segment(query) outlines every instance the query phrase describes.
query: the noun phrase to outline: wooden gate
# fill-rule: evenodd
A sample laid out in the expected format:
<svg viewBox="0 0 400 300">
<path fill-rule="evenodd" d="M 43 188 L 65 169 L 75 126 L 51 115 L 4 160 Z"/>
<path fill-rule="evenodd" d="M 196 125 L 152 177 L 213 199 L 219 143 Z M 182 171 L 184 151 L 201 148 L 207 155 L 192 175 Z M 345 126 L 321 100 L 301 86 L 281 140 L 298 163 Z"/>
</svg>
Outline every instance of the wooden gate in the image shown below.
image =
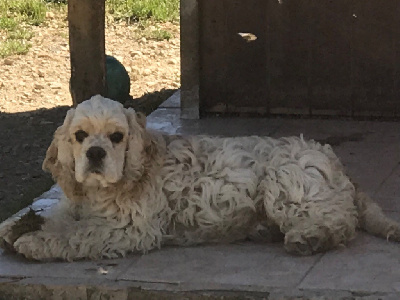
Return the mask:
<svg viewBox="0 0 400 300">
<path fill-rule="evenodd" d="M 186 109 L 195 109 L 196 104 L 201 113 L 223 113 L 290 114 L 357 116 L 396 116 L 400 114 L 399 72 L 400 56 L 400 0 L 281 0 L 182 0 L 182 97 L 183 117 Z M 195 85 L 199 86 L 197 94 L 193 93 Z M 185 30 L 184 26 L 190 26 L 192 30 Z M 191 3 L 191 9 L 184 7 Z M 190 74 L 191 80 L 184 80 Z M 189 67 L 184 65 L 189 61 Z"/>
</svg>

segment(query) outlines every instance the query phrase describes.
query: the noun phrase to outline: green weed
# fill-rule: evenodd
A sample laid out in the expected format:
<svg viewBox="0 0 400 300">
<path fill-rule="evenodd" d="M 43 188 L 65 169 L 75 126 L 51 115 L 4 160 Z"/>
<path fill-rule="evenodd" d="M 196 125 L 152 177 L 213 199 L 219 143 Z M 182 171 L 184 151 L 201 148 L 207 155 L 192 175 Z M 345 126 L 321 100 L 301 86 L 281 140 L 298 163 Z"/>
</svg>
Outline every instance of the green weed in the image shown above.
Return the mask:
<svg viewBox="0 0 400 300">
<path fill-rule="evenodd" d="M 30 31 L 24 29 L 18 28 L 17 30 L 8 32 L 7 37 L 8 39 L 19 40 L 29 40 L 33 37 L 33 33 Z"/>
<path fill-rule="evenodd" d="M 0 10 L 2 17 L 8 16 L 7 17 L 12 18 L 17 22 L 24 22 L 28 24 L 35 25 L 40 25 L 44 21 L 46 13 L 46 5 L 40 0 L 0 0 Z"/>
<path fill-rule="evenodd" d="M 3 42 L 0 42 L 0 57 L 2 58 L 15 54 L 26 54 L 29 50 L 31 48 L 31 44 L 28 43 L 23 40 L 19 40 L 9 39 Z"/>
<path fill-rule="evenodd" d="M 106 0 L 107 12 L 113 15 L 115 19 L 125 19 L 131 21 L 136 21 L 150 19 L 163 22 L 168 21 L 174 21 L 178 20 L 179 16 L 179 0 Z"/>
<path fill-rule="evenodd" d="M 14 30 L 16 28 L 18 24 L 16 20 L 12 18 L 5 16 L 0 16 L 0 30 Z"/>
<path fill-rule="evenodd" d="M 26 54 L 32 45 L 28 41 L 32 38 L 33 34 L 25 25 L 33 25 L 38 26 L 44 22 L 46 14 L 46 4 L 41 0 L 0 0 L 0 32 L 7 38 L 0 43 L 0 57 L 6 57 L 15 54 Z"/>
<path fill-rule="evenodd" d="M 168 40 L 172 38 L 173 37 L 171 33 L 165 30 L 161 29 L 157 29 L 153 30 L 145 30 L 141 32 L 141 36 L 147 38 L 145 39 L 158 40 L 156 41 Z"/>
</svg>

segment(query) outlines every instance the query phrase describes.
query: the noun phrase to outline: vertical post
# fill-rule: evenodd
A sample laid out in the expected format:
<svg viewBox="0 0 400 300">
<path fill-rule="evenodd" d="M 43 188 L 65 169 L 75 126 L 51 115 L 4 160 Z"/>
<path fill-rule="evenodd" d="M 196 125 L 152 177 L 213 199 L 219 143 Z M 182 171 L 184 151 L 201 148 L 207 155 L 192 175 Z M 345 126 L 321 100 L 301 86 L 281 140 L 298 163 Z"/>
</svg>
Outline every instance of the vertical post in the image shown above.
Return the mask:
<svg viewBox="0 0 400 300">
<path fill-rule="evenodd" d="M 106 90 L 105 49 L 105 0 L 68 0 L 68 7 L 69 35 L 71 68 L 71 75 L 70 88 L 74 106 L 96 94 L 100 94 L 105 95 Z"/>
<path fill-rule="evenodd" d="M 200 65 L 199 32 L 199 0 L 180 0 L 181 42 L 181 118 L 188 119 L 199 119 L 199 104 L 200 100 L 199 95 L 199 71 Z"/>
</svg>

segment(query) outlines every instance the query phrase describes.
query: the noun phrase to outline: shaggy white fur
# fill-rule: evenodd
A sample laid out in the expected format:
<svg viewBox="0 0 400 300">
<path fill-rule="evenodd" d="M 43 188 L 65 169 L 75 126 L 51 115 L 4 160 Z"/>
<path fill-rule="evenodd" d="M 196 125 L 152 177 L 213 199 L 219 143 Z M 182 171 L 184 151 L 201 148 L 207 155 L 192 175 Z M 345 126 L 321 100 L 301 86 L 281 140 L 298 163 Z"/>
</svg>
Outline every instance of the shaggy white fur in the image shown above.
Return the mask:
<svg viewBox="0 0 400 300">
<path fill-rule="evenodd" d="M 70 261 L 83 258 L 118 257 L 134 251 L 146 252 L 165 244 L 190 245 L 202 243 L 231 242 L 248 238 L 269 241 L 283 239 L 286 250 L 297 254 L 306 255 L 331 249 L 347 242 L 354 237 L 357 226 L 379 236 L 400 241 L 400 226 L 384 216 L 380 208 L 363 193 L 358 192 L 345 173 L 341 164 L 329 145 L 324 145 L 298 137 L 281 138 L 257 137 L 226 138 L 203 136 L 165 136 L 145 129 L 145 118 L 131 109 L 124 109 L 121 104 L 97 95 L 69 111 L 63 125 L 57 129 L 43 165 L 45 170 L 49 170 L 66 195 L 39 230 L 24 234 L 17 239 L 11 238 L 12 222 L 5 222 L 0 227 L 1 243 L 32 259 L 41 260 L 58 258 Z"/>
</svg>

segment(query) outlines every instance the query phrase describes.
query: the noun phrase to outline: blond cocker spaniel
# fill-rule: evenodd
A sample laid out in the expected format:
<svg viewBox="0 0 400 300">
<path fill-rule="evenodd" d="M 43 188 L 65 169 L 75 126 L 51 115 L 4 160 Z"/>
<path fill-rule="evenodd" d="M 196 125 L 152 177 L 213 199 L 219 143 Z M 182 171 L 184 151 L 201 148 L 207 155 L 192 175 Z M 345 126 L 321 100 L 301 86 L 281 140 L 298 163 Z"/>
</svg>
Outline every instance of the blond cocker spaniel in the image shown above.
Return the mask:
<svg viewBox="0 0 400 300">
<path fill-rule="evenodd" d="M 253 136 L 249 137 L 227 138 L 204 136 L 164 136 L 146 128 L 145 117 L 130 109 L 125 109 L 120 103 L 95 95 L 68 112 L 63 125 L 57 129 L 43 165 L 44 169 L 50 171 L 66 195 L 42 224 L 40 230 L 26 233 L 16 238 L 11 236 L 14 221 L 4 222 L 0 227 L 0 237 L 2 244 L 29 258 L 40 260 L 53 259 L 74 260 L 88 258 L 114 258 L 133 252 L 146 252 L 165 244 L 190 245 L 205 243 L 230 242 L 247 239 L 270 241 L 282 239 L 286 250 L 294 254 L 307 255 L 331 249 L 352 239 L 358 226 L 375 235 L 400 241 L 400 228 L 398 224 L 384 216 L 380 208 L 363 193 L 359 192 L 347 176 L 341 164 L 329 145 L 322 145 L 314 141 L 305 141 L 302 137 L 274 138 Z"/>
</svg>

